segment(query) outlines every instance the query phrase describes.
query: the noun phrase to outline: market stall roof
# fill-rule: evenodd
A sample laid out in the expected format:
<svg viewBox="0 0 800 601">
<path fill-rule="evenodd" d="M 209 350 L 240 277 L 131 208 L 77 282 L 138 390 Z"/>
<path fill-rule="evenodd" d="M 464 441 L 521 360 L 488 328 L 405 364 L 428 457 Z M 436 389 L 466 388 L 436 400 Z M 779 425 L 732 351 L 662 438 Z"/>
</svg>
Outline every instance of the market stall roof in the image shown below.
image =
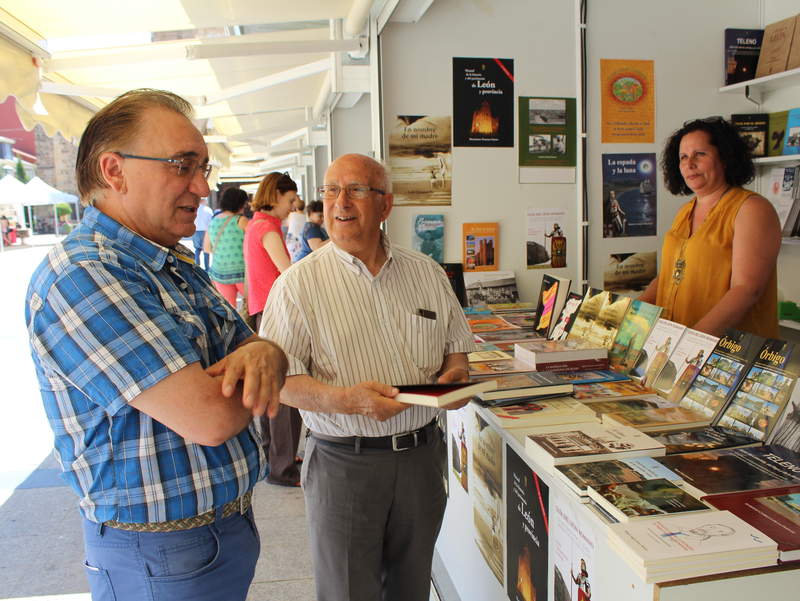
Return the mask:
<svg viewBox="0 0 800 601">
<path fill-rule="evenodd" d="M 0 99 L 15 95 L 19 117 L 27 129 L 40 122 L 51 136 L 56 131 L 77 140 L 91 114 L 121 92 L 140 87 L 166 88 L 187 98 L 195 105 L 198 127 L 206 134 L 212 158 L 230 170 L 257 175 L 272 169 L 289 154 L 308 155 L 322 137 L 313 130 L 326 127 L 327 111 L 338 103 L 353 103 L 370 88 L 367 24 L 370 13 L 383 25 L 401 6 L 404 20 L 419 18 L 433 0 L 224 0 L 141 0 L 135 4 L 111 0 L 78 0 L 66 3 L 59 0 L 4 0 L 0 15 Z"/>
<path fill-rule="evenodd" d="M 76 195 L 66 193 L 56 189 L 45 182 L 37 176 L 33 178 L 24 185 L 20 196 L 20 200 L 23 205 L 28 206 L 46 205 L 63 203 L 72 204 L 76 204 L 79 200 Z"/>
</svg>

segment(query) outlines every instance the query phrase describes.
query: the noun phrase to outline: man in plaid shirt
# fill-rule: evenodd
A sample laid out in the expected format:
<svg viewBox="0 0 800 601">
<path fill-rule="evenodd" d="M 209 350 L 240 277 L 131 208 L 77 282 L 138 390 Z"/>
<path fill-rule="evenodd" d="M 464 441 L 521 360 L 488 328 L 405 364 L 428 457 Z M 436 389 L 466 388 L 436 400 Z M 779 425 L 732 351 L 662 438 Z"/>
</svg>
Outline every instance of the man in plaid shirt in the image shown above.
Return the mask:
<svg viewBox="0 0 800 601">
<path fill-rule="evenodd" d="M 92 118 L 81 140 L 76 167 L 81 200 L 89 205 L 79 226 L 49 253 L 32 277 L 26 301 L 26 317 L 34 361 L 46 412 L 55 436 L 55 454 L 61 464 L 64 478 L 79 495 L 86 550 L 85 566 L 94 600 L 245 600 L 261 545 L 250 506 L 252 488 L 267 470 L 253 416 L 276 413 L 287 364 L 281 348 L 254 335 L 217 292 L 179 239 L 192 235 L 200 198 L 208 195 L 209 156 L 202 135 L 190 122 L 191 106 L 179 96 L 157 90 L 133 90 L 117 98 Z"/>
</svg>

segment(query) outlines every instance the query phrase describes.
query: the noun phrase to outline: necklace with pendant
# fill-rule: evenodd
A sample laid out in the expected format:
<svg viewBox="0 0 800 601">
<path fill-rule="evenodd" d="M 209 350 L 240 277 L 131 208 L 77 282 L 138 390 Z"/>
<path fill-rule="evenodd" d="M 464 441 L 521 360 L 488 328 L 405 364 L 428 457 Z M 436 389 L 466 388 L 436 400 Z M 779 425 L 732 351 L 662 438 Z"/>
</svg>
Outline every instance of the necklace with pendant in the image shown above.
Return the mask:
<svg viewBox="0 0 800 601">
<path fill-rule="evenodd" d="M 680 249 L 672 271 L 672 279 L 675 286 L 679 286 L 682 280 L 683 280 L 686 267 L 686 261 L 684 258 L 684 254 L 685 248 L 689 240 L 688 237 L 682 240 Z M 724 190 L 716 204 L 720 203 L 731 187 L 730 186 Z M 691 223 L 696 205 L 689 218 Z"/>
</svg>

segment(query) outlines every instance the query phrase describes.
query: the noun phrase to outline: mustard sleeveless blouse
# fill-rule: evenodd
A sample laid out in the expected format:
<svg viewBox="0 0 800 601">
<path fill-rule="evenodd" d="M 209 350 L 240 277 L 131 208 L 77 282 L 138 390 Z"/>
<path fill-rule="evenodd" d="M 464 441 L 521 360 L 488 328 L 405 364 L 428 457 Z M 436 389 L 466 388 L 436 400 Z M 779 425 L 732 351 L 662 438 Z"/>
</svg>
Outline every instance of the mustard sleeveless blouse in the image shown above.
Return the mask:
<svg viewBox="0 0 800 601">
<path fill-rule="evenodd" d="M 656 304 L 663 307 L 661 317 L 692 327 L 715 306 L 729 289 L 732 270 L 732 246 L 734 231 L 734 221 L 743 202 L 754 193 L 743 188 L 730 188 L 711 210 L 704 221 L 690 238 L 691 220 L 696 198 L 684 205 L 678 212 L 663 244 Z M 762 295 L 734 328 L 766 337 L 778 337 L 777 304 L 777 280 L 776 267 L 772 266 L 772 272 Z M 676 283 L 673 277 L 677 262 L 681 257 L 685 263 L 680 282 Z"/>
</svg>

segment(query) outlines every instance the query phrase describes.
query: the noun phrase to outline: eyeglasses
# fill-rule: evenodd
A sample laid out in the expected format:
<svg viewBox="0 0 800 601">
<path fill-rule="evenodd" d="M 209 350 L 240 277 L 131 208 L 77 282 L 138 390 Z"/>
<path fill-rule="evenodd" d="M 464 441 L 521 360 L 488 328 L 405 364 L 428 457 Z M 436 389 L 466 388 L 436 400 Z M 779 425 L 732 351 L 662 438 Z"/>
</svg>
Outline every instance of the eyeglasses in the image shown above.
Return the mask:
<svg viewBox="0 0 800 601">
<path fill-rule="evenodd" d="M 192 157 L 170 158 L 161 158 L 117 152 L 115 153 L 124 158 L 162 162 L 167 164 L 174 168 L 179 176 L 193 177 L 196 171 L 199 169 L 204 179 L 208 178 L 213 168 L 210 163 L 203 164 L 197 159 Z"/>
<path fill-rule="evenodd" d="M 318 186 L 317 191 L 321 198 L 330 200 L 338 198 L 343 189 L 347 196 L 353 199 L 362 199 L 367 197 L 370 192 L 376 192 L 380 194 L 385 194 L 384 190 L 379 189 L 359 184 L 349 184 L 343 188 L 341 186 L 333 184 Z"/>
</svg>

